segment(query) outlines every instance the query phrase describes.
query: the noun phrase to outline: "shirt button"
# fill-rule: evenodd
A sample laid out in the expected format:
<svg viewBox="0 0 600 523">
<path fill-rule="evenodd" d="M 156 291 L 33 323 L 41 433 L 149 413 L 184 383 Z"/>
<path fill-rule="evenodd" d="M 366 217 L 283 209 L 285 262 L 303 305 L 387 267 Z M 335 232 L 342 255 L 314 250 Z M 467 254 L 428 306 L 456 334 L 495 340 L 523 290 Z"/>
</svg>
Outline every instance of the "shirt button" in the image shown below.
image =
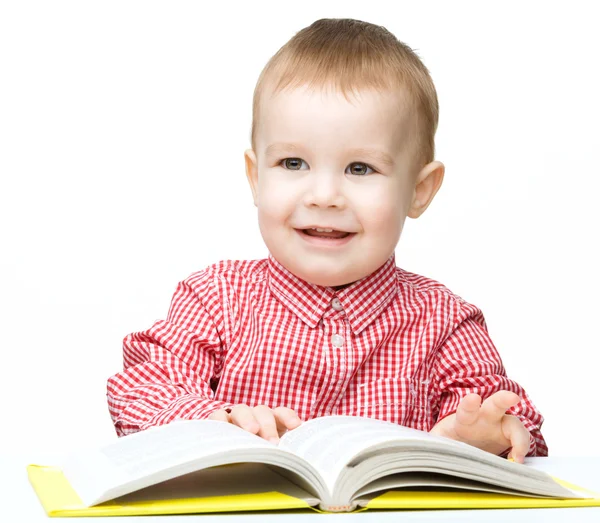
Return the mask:
<svg viewBox="0 0 600 523">
<path fill-rule="evenodd" d="M 342 311 L 343 309 L 343 307 L 340 301 L 336 296 L 331 302 L 331 307 L 337 311 Z"/>
<path fill-rule="evenodd" d="M 342 347 L 344 343 L 344 339 L 341 335 L 337 334 L 333 334 L 331 338 L 331 342 L 334 347 L 338 348 Z"/>
</svg>

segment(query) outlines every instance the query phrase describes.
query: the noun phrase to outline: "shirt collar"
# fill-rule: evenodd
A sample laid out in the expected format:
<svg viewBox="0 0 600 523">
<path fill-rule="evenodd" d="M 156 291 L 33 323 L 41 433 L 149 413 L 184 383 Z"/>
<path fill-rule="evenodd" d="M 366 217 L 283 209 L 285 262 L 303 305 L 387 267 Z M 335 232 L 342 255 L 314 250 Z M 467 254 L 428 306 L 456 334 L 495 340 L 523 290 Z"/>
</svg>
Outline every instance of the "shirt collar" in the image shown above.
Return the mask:
<svg viewBox="0 0 600 523">
<path fill-rule="evenodd" d="M 395 254 L 391 255 L 382 266 L 369 275 L 340 290 L 336 290 L 330 287 L 314 285 L 294 275 L 282 265 L 269 252 L 267 277 L 268 287 L 271 293 L 284 305 L 312 329 L 317 325 L 324 314 L 333 314 L 337 312 L 332 307 L 331 302 L 336 296 L 340 301 L 353 333 L 357 334 L 377 318 L 398 292 L 398 284 L 396 272 Z"/>
</svg>

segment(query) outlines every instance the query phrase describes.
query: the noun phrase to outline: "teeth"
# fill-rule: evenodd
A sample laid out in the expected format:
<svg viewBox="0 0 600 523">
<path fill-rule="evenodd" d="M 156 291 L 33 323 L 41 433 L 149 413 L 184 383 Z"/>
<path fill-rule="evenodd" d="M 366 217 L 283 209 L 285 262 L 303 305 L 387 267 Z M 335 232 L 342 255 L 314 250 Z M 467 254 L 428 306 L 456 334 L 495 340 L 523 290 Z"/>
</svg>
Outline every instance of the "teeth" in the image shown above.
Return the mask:
<svg viewBox="0 0 600 523">
<path fill-rule="evenodd" d="M 316 230 L 318 232 L 333 232 L 333 229 L 321 228 L 312 228 L 312 230 Z"/>
</svg>

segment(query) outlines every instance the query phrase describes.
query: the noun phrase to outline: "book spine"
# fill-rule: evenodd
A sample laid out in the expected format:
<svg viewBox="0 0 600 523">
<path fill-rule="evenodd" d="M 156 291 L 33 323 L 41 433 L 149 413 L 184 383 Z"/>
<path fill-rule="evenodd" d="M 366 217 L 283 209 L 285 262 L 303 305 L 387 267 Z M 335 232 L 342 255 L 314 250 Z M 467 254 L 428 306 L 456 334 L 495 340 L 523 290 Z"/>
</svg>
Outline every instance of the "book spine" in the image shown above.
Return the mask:
<svg viewBox="0 0 600 523">
<path fill-rule="evenodd" d="M 356 502 L 351 504 L 341 505 L 330 505 L 320 504 L 319 509 L 325 512 L 352 512 L 357 506 Z"/>
</svg>

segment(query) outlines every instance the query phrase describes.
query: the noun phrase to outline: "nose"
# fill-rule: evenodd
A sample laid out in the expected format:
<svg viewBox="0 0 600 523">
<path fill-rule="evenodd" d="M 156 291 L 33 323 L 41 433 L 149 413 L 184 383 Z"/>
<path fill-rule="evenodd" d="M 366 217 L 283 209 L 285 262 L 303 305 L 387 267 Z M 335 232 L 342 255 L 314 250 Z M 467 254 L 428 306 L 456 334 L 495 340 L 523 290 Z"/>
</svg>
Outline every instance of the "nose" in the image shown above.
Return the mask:
<svg viewBox="0 0 600 523">
<path fill-rule="evenodd" d="M 308 207 L 321 207 L 325 208 L 332 207 L 345 207 L 345 198 L 342 192 L 343 177 L 336 173 L 320 171 L 320 172 L 313 171 L 307 178 L 307 185 L 304 198 L 304 204 Z"/>
</svg>

